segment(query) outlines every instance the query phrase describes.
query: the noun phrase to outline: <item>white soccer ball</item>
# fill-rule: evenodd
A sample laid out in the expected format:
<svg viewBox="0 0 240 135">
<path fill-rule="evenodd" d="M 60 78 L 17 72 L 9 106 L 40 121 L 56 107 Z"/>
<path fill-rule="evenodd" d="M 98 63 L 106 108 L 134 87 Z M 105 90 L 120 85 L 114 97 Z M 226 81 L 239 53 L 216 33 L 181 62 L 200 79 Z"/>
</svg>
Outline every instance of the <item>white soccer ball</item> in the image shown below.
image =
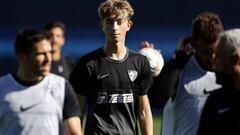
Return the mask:
<svg viewBox="0 0 240 135">
<path fill-rule="evenodd" d="M 145 56 L 146 56 L 149 61 L 151 69 L 152 75 L 155 76 L 159 75 L 164 65 L 164 60 L 160 52 L 160 50 L 157 50 L 153 48 L 149 47 L 146 47 L 139 50 L 140 55 L 141 54 Z"/>
</svg>

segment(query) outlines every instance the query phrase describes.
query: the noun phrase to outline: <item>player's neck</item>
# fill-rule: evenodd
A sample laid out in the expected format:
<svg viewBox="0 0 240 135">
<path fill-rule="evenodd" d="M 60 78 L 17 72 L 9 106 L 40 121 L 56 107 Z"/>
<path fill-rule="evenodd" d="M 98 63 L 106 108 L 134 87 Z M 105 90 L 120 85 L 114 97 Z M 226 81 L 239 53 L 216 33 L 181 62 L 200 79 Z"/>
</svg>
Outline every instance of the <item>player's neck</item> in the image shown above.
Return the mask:
<svg viewBox="0 0 240 135">
<path fill-rule="evenodd" d="M 43 79 L 45 77 L 43 76 L 37 76 L 32 74 L 28 71 L 24 70 L 21 68 L 19 68 L 17 72 L 17 77 L 21 80 L 26 82 L 39 81 Z"/>
<path fill-rule="evenodd" d="M 127 50 L 125 44 L 119 42 L 118 44 L 114 44 L 106 43 L 103 48 L 104 51 L 109 58 L 116 60 L 121 60 L 125 57 Z"/>
<path fill-rule="evenodd" d="M 233 85 L 236 90 L 240 93 L 240 87 L 239 80 L 240 82 L 239 77 L 235 78 L 237 79 L 233 79 Z"/>
<path fill-rule="evenodd" d="M 52 56 L 53 61 L 57 61 L 61 59 L 61 50 L 55 50 L 57 51 L 53 51 Z"/>
</svg>

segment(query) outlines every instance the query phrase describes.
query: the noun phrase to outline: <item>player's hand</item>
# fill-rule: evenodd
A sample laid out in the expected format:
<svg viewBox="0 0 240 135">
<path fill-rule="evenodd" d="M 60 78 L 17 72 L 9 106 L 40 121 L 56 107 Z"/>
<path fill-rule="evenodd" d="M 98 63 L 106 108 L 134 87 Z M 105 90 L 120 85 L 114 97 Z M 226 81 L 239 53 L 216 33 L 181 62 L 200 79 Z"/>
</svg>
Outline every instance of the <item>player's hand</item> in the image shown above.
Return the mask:
<svg viewBox="0 0 240 135">
<path fill-rule="evenodd" d="M 192 47 L 191 48 L 192 37 L 191 36 L 187 36 L 185 37 L 181 37 L 178 45 L 176 49 L 176 51 L 184 51 L 188 54 L 192 53 L 194 51 Z"/>
<path fill-rule="evenodd" d="M 160 74 L 162 68 L 164 64 L 164 60 L 160 50 L 155 48 L 154 49 L 154 44 L 147 41 L 143 41 L 145 42 L 141 42 L 140 46 L 140 50 L 139 51 L 141 54 L 146 56 L 149 61 L 151 69 L 152 74 L 154 77 Z"/>
<path fill-rule="evenodd" d="M 140 49 L 145 48 L 154 48 L 154 44 L 147 41 L 143 41 L 143 43 L 142 41 L 139 47 Z"/>
</svg>

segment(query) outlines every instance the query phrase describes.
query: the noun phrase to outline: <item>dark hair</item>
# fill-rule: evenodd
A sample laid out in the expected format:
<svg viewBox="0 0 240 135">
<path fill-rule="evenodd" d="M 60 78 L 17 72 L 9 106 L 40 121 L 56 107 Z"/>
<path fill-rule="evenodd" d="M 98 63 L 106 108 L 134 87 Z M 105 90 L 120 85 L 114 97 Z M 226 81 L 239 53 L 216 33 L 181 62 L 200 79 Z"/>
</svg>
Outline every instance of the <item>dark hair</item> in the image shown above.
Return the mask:
<svg viewBox="0 0 240 135">
<path fill-rule="evenodd" d="M 41 32 L 34 28 L 23 28 L 25 29 L 21 29 L 17 34 L 15 41 L 15 54 L 19 54 L 20 53 L 24 54 L 28 54 L 32 51 L 35 44 L 45 39 L 51 41 L 52 39 L 52 37 L 50 33 L 46 31 L 43 31 Z"/>
<path fill-rule="evenodd" d="M 219 16 L 215 13 L 211 12 L 204 12 L 200 14 L 193 20 L 192 31 L 192 36 L 193 40 L 200 39 L 204 40 L 204 41 L 212 43 L 216 41 L 219 33 L 223 31 L 223 26 Z"/>
<path fill-rule="evenodd" d="M 45 30 L 49 31 L 54 28 L 58 27 L 58 28 L 62 29 L 63 33 L 65 33 L 66 28 L 64 23 L 60 21 L 53 21 L 49 23 L 45 26 Z"/>
</svg>

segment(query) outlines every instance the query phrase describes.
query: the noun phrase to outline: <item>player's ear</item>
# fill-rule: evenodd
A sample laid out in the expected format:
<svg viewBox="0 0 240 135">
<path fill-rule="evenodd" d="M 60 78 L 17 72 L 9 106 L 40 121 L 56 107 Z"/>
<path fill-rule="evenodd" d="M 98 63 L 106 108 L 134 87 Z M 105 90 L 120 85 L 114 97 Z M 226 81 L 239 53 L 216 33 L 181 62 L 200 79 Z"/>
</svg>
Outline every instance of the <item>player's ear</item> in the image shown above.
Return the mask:
<svg viewBox="0 0 240 135">
<path fill-rule="evenodd" d="M 19 62 L 21 62 L 25 61 L 27 57 L 26 54 L 19 53 L 15 55 L 17 56 L 16 57 Z"/>
<path fill-rule="evenodd" d="M 134 23 L 130 20 L 128 20 L 128 27 L 127 31 L 129 31 L 133 24 Z"/>
<path fill-rule="evenodd" d="M 63 45 L 64 45 L 66 40 L 64 35 L 63 37 Z"/>
<path fill-rule="evenodd" d="M 233 55 L 233 65 L 239 65 L 240 63 L 240 54 L 236 53 L 238 54 Z"/>
</svg>

